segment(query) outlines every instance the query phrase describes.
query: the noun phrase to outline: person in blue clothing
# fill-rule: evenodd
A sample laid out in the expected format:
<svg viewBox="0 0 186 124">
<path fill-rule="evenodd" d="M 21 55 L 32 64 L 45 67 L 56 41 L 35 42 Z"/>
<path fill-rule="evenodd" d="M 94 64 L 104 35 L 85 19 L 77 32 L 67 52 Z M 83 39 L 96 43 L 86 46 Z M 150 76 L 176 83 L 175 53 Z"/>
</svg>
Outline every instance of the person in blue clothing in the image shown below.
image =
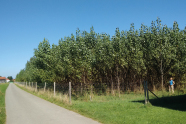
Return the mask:
<svg viewBox="0 0 186 124">
<path fill-rule="evenodd" d="M 174 86 L 175 82 L 174 82 L 172 77 L 171 77 L 169 82 L 170 84 L 169 89 L 169 93 L 171 90 L 174 94 Z"/>
</svg>

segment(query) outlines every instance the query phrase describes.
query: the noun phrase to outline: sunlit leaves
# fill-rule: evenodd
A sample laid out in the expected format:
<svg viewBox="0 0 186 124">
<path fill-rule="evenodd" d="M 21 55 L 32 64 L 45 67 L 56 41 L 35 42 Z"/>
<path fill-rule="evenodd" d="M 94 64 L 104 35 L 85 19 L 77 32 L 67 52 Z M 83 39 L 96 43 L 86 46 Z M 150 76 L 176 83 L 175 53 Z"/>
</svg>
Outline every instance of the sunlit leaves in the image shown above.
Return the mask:
<svg viewBox="0 0 186 124">
<path fill-rule="evenodd" d="M 165 77 L 171 75 L 184 75 L 186 72 L 185 66 L 186 62 L 186 29 L 181 31 L 178 27 L 178 23 L 176 22 L 173 23 L 173 28 L 169 28 L 165 25 L 161 25 L 161 21 L 158 17 L 157 20 L 152 22 L 150 27 L 146 26 L 142 24 L 140 30 L 135 30 L 133 22 L 131 25 L 129 31 L 121 31 L 116 27 L 115 34 L 112 38 L 107 34 L 97 34 L 92 26 L 89 31 L 91 32 L 76 30 L 76 37 L 72 33 L 70 37 L 65 37 L 59 40 L 58 45 L 54 45 L 50 46 L 49 41 L 45 39 L 39 44 L 38 48 L 34 52 L 34 56 L 27 63 L 25 69 L 21 70 L 19 74 L 16 77 L 17 80 L 24 81 L 33 81 L 42 82 L 46 80 L 50 82 L 54 81 L 59 82 L 66 82 L 70 80 L 73 80 L 77 82 L 93 81 L 97 82 L 106 77 L 111 78 L 108 76 L 116 77 L 116 67 L 119 67 L 117 72 L 120 72 L 120 80 L 125 73 L 129 77 L 133 77 L 133 75 L 138 75 L 139 78 L 142 77 L 148 73 L 148 74 L 158 78 L 160 75 L 161 60 L 163 62 L 162 67 Z"/>
</svg>

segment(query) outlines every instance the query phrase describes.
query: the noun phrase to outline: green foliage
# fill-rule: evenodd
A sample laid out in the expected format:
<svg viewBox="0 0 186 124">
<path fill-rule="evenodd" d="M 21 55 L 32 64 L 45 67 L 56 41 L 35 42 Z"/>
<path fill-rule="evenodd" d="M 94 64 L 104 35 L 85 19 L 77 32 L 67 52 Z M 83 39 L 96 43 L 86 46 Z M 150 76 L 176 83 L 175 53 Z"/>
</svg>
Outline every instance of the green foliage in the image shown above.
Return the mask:
<svg viewBox="0 0 186 124">
<path fill-rule="evenodd" d="M 7 77 L 10 81 L 14 78 L 12 76 L 9 76 Z"/>
<path fill-rule="evenodd" d="M 148 87 L 160 86 L 160 80 L 165 85 L 170 76 L 175 76 L 176 82 L 180 83 L 186 71 L 185 64 L 186 66 L 186 30 L 180 30 L 176 21 L 173 24 L 173 28 L 169 28 L 165 25 L 161 25 L 161 21 L 158 17 L 157 20 L 152 22 L 150 27 L 146 26 L 142 24 L 140 29 L 137 31 L 132 23 L 129 31 L 121 31 L 116 27 L 115 34 L 112 38 L 107 34 L 97 34 L 91 26 L 89 34 L 86 30 L 82 32 L 78 29 L 75 37 L 72 33 L 70 37 L 66 37 L 60 39 L 57 45 L 50 45 L 48 40 L 44 39 L 34 51 L 34 56 L 27 62 L 26 67 L 17 74 L 16 79 L 17 81 L 38 82 L 38 83 L 47 82 L 68 83 L 70 80 L 76 86 L 82 85 L 86 86 L 92 84 L 95 86 L 108 86 L 105 88 L 111 88 L 111 85 L 116 85 L 123 86 L 122 91 L 135 89 L 135 86 L 141 84 L 143 80 L 148 80 L 151 86 Z M 162 76 L 165 78 L 160 78 Z"/>
<path fill-rule="evenodd" d="M 7 84 L 2 84 L 1 82 L 0 87 L 0 122 L 1 124 L 5 124 L 6 122 L 6 116 L 5 103 L 5 93 L 7 88 L 9 84 L 5 83 Z"/>
</svg>

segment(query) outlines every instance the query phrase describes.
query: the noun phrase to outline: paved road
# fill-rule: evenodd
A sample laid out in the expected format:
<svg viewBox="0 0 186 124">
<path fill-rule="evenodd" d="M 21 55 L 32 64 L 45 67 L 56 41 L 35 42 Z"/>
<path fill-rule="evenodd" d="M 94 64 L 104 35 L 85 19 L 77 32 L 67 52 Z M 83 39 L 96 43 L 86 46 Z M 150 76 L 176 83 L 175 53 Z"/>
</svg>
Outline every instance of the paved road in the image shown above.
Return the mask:
<svg viewBox="0 0 186 124">
<path fill-rule="evenodd" d="M 81 115 L 63 108 L 44 100 L 33 95 L 22 90 L 13 84 L 11 83 L 7 89 L 6 92 L 6 105 L 7 123 L 5 124 L 99 124 L 99 123 L 91 119 L 85 117 Z"/>
</svg>

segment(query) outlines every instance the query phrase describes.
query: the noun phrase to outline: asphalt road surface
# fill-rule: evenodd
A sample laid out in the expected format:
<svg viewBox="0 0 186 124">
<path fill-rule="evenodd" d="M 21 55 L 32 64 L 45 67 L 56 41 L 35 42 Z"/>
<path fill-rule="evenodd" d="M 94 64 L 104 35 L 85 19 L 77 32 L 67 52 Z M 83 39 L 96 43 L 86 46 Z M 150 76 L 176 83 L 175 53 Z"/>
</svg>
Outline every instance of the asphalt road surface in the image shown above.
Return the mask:
<svg viewBox="0 0 186 124">
<path fill-rule="evenodd" d="M 22 90 L 16 86 L 12 83 L 11 83 L 7 89 L 6 92 L 6 108 L 7 120 L 6 124 L 99 124 L 99 123 L 89 118 L 87 118 L 81 115 L 63 108 L 49 102 L 33 95 Z"/>
</svg>

